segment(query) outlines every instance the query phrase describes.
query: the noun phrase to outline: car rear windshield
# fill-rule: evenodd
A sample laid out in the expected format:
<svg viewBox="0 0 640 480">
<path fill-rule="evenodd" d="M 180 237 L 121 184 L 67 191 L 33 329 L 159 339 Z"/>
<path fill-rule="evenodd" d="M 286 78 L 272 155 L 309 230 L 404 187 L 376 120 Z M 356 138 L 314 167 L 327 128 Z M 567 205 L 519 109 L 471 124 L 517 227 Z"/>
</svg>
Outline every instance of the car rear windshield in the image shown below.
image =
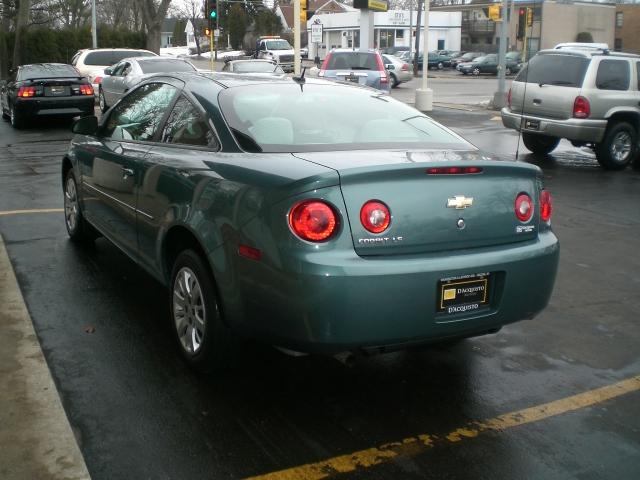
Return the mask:
<svg viewBox="0 0 640 480">
<path fill-rule="evenodd" d="M 386 95 L 372 90 L 344 85 L 329 85 L 309 84 L 301 85 L 280 83 L 265 85 L 250 85 L 225 89 L 220 93 L 219 100 L 222 111 L 238 143 L 247 152 L 290 152 L 329 151 L 390 148 L 407 149 L 474 149 L 470 144 L 413 108 Z"/>
<path fill-rule="evenodd" d="M 151 52 L 142 50 L 131 50 L 121 51 L 116 50 L 112 51 L 97 51 L 88 53 L 84 60 L 84 65 L 101 66 L 110 66 L 128 57 L 149 56 L 154 55 Z"/>
<path fill-rule="evenodd" d="M 191 72 L 196 70 L 190 63 L 180 60 L 163 59 L 159 60 L 139 61 L 140 69 L 146 74 L 168 72 Z"/>
<path fill-rule="evenodd" d="M 567 87 L 581 87 L 589 64 L 589 58 L 566 55 L 554 55 L 535 55 L 521 71 L 516 77 L 515 81 L 522 82 L 534 83 L 542 85 L 553 85 Z"/>
<path fill-rule="evenodd" d="M 237 73 L 280 73 L 280 72 L 284 73 L 280 67 L 270 62 L 264 62 L 258 61 L 254 62 L 248 61 L 250 62 L 238 62 L 234 64 L 233 71 Z"/>
<path fill-rule="evenodd" d="M 39 64 L 37 65 L 31 65 L 25 66 L 20 69 L 20 76 L 19 80 L 43 78 L 61 78 L 78 77 L 80 76 L 78 72 L 73 66 L 64 64 Z"/>
<path fill-rule="evenodd" d="M 367 52 L 334 52 L 330 54 L 326 69 L 327 70 L 338 70 L 342 69 L 359 70 L 378 70 L 377 57 L 375 53 Z"/>
</svg>

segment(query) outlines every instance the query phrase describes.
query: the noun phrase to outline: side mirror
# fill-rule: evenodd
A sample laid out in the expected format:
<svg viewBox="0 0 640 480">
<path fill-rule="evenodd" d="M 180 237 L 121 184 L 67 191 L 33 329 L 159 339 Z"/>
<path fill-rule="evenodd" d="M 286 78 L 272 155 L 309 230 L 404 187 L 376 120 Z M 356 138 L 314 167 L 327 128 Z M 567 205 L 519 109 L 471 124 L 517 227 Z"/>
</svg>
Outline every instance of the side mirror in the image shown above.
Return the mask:
<svg viewBox="0 0 640 480">
<path fill-rule="evenodd" d="M 386 64 L 385 67 L 387 70 L 392 70 L 394 69 L 394 65 L 390 63 L 388 64 Z"/>
<path fill-rule="evenodd" d="M 72 126 L 72 132 L 83 135 L 93 135 L 97 132 L 98 128 L 98 118 L 94 115 L 89 115 L 91 116 L 86 116 L 75 119 Z"/>
<path fill-rule="evenodd" d="M 104 73 L 107 75 L 112 75 L 113 73 L 113 69 L 110 67 L 104 69 Z"/>
</svg>

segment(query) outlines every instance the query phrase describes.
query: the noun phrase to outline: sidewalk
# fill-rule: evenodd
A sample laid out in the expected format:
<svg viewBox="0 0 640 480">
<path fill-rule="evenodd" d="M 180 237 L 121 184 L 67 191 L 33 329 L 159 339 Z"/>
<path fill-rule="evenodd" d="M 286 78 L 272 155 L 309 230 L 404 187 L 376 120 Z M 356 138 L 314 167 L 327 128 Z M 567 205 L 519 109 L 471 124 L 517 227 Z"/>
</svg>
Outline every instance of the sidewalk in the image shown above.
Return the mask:
<svg viewBox="0 0 640 480">
<path fill-rule="evenodd" d="M 91 479 L 61 403 L 34 329 L 1 236 L 0 237 L 0 303 L 3 307 L 0 316 L 0 479 L 5 480 L 72 480 Z"/>
</svg>

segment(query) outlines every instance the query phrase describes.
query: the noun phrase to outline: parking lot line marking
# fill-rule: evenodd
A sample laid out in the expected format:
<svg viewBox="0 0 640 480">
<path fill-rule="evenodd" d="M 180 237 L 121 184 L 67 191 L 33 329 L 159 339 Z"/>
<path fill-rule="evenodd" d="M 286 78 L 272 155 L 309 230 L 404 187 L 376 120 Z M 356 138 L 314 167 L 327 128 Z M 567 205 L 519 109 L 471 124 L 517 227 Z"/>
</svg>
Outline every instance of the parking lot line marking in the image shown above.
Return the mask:
<svg viewBox="0 0 640 480">
<path fill-rule="evenodd" d="M 48 209 L 30 209 L 16 210 L 0 211 L 0 216 L 7 216 L 16 215 L 31 214 L 54 213 L 60 213 L 64 212 L 64 208 L 52 208 Z"/>
<path fill-rule="evenodd" d="M 439 444 L 457 443 L 469 438 L 474 438 L 485 432 L 492 431 L 500 432 L 511 428 L 539 421 L 599 404 L 623 395 L 640 390 L 640 374 L 619 382 L 575 395 L 502 415 L 480 422 L 473 422 L 463 428 L 459 428 L 443 436 L 423 434 L 398 441 L 320 461 L 248 478 L 247 480 L 320 480 L 336 474 L 353 472 L 357 469 L 366 468 L 386 463 L 400 457 L 415 456 Z"/>
</svg>

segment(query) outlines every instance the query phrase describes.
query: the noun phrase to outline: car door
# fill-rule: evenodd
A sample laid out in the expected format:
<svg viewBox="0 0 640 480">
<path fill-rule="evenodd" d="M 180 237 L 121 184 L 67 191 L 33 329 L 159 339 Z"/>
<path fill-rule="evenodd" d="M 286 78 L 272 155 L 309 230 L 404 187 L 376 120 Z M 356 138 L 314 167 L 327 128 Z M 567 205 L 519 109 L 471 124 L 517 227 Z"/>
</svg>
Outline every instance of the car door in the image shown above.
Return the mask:
<svg viewBox="0 0 640 480">
<path fill-rule="evenodd" d="M 209 159 L 214 160 L 220 144 L 205 112 L 196 101 L 192 101 L 182 94 L 176 102 L 164 125 L 159 132 L 158 139 L 140 165 L 140 184 L 138 198 L 138 239 L 141 264 L 158 275 L 162 275 L 162 266 L 159 262 L 158 250 L 160 233 L 167 218 L 174 218 L 175 214 L 171 210 L 180 206 L 194 204 L 197 200 L 200 182 L 197 174 L 185 173 L 207 168 L 203 161 Z"/>
<path fill-rule="evenodd" d="M 133 68 L 132 66 L 132 62 L 128 61 L 123 61 L 121 68 L 118 75 L 116 79 L 112 84 L 113 90 L 113 97 L 112 104 L 116 102 L 127 92 L 128 88 L 126 81 L 127 77 L 131 72 Z"/>
<path fill-rule="evenodd" d="M 144 84 L 112 109 L 101 124 L 95 142 L 87 147 L 91 149 L 83 153 L 80 158 L 84 212 L 88 220 L 95 225 L 111 240 L 133 258 L 137 260 L 137 235 L 136 230 L 137 190 L 142 162 L 149 149 L 159 126 L 178 92 L 176 87 L 160 82 Z"/>
<path fill-rule="evenodd" d="M 111 106 L 115 104 L 120 97 L 116 97 L 117 83 L 121 81 L 122 72 L 125 66 L 125 62 L 121 62 L 112 67 L 112 72 L 110 76 L 106 76 L 102 81 L 101 86 L 107 105 Z"/>
</svg>

